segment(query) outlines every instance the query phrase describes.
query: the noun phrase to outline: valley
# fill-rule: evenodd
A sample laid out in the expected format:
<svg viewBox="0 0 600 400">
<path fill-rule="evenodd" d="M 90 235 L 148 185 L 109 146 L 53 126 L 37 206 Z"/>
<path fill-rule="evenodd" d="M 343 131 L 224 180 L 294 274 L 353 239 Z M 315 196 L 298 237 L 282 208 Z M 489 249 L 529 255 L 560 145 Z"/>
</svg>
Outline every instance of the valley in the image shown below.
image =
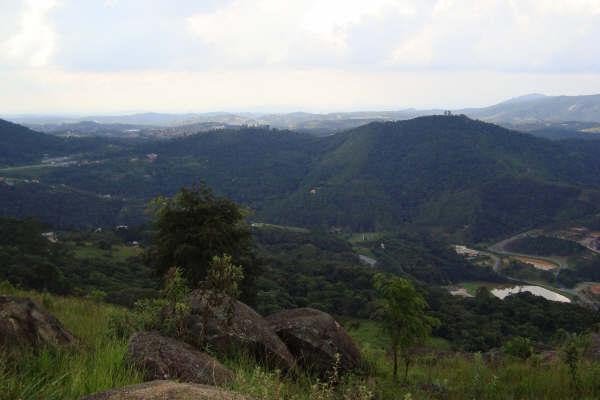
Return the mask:
<svg viewBox="0 0 600 400">
<path fill-rule="evenodd" d="M 600 166 L 596 144 L 541 139 L 462 116 L 444 115 L 393 122 L 375 122 L 323 137 L 290 131 L 259 127 L 228 128 L 169 138 L 54 137 L 51 146 L 26 145 L 29 156 L 22 158 L 0 147 L 0 256 L 6 262 L 0 269 L 1 293 L 17 293 L 43 297 L 69 324 L 68 308 L 79 306 L 58 296 L 71 296 L 129 316 L 139 318 L 139 305 L 164 295 L 154 264 L 159 260 L 151 253 L 158 242 L 156 236 L 155 206 L 182 197 L 181 188 L 215 188 L 215 201 L 238 202 L 243 224 L 221 225 L 220 230 L 246 226 L 253 251 L 241 261 L 249 272 L 241 299 L 263 316 L 294 309 L 316 309 L 338 317 L 357 339 L 373 364 L 388 359 L 382 347 L 370 354 L 380 300 L 372 282 L 379 273 L 412 281 L 440 324 L 432 328 L 426 351 L 453 353 L 452 363 L 462 363 L 461 352 L 491 354 L 525 334 L 541 348 L 552 346 L 556 329 L 584 332 L 597 322 L 600 299 L 600 257 L 596 248 L 600 223 Z M 108 320 L 99 335 L 120 353 L 124 340 L 112 338 Z M 6 123 L 9 132 L 25 139 L 38 133 Z M 123 383 L 139 380 L 121 370 Z M 229 365 L 242 372 L 238 359 L 228 359 Z M 427 368 L 426 356 L 419 356 L 418 368 Z M 254 387 L 235 381 L 243 391 L 252 392 Z M 381 377 L 390 375 L 386 368 L 371 372 Z"/>
<path fill-rule="evenodd" d="M 0 0 L 0 400 L 600 400 L 600 45 L 600 0 L 451 1 L 384 0 L 372 1 L 312 0 L 142 1 Z"/>
</svg>

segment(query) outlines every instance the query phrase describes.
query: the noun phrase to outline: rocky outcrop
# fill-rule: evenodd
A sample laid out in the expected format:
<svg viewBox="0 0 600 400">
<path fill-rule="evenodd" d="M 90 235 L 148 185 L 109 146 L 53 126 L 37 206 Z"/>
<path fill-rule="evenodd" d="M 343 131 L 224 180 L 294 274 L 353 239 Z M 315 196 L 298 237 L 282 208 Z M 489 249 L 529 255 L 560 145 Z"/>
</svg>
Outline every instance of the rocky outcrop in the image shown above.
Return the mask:
<svg viewBox="0 0 600 400">
<path fill-rule="evenodd" d="M 37 347 L 47 345 L 68 345 L 75 341 L 74 336 L 64 328 L 60 321 L 43 309 L 30 299 L 7 296 L 0 296 L 0 347 L 5 346 L 24 346 Z"/>
<path fill-rule="evenodd" d="M 129 361 L 143 371 L 146 380 L 169 379 L 176 379 L 180 381 L 221 386 L 231 382 L 235 375 L 215 359 L 207 354 L 199 351 L 187 344 L 171 338 L 164 337 L 154 332 L 140 332 L 133 335 L 129 341 L 127 357 Z"/>
<path fill-rule="evenodd" d="M 181 383 L 165 380 L 154 381 L 99 393 L 86 397 L 80 400 L 252 400 L 249 398 L 235 393 L 210 386 L 186 383 Z"/>
<path fill-rule="evenodd" d="M 270 365 L 285 370 L 289 370 L 295 368 L 295 359 L 286 346 L 272 329 L 267 321 L 252 309 L 243 303 L 223 295 L 217 295 L 208 291 L 197 290 L 192 293 L 190 302 L 191 308 L 191 314 L 188 325 L 190 335 L 203 342 L 220 352 L 226 352 L 243 350 L 248 352 Z"/>
<path fill-rule="evenodd" d="M 271 326 L 288 347 L 301 366 L 318 373 L 323 374 L 330 370 L 336 364 L 336 355 L 339 355 L 339 371 L 349 371 L 358 367 L 361 361 L 361 355 L 357 346 L 341 325 L 329 314 L 315 309 L 307 308 L 299 308 L 278 312 L 266 318 Z"/>
</svg>

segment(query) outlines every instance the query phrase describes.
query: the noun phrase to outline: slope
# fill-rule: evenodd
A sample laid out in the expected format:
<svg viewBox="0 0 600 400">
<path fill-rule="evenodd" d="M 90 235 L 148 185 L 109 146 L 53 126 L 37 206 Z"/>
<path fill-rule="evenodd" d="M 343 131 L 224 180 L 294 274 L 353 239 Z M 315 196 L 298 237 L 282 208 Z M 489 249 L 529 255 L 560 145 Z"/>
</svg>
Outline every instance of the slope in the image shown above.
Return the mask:
<svg viewBox="0 0 600 400">
<path fill-rule="evenodd" d="M 479 241 L 564 217 L 573 218 L 596 210 L 597 191 L 584 189 L 599 185 L 600 162 L 577 143 L 563 144 L 537 138 L 464 117 L 437 117 L 418 118 L 406 121 L 370 124 L 329 139 L 332 149 L 319 160 L 296 192 L 282 203 L 281 208 L 270 210 L 269 217 L 283 222 L 301 225 L 337 226 L 360 231 L 388 229 L 402 225 L 411 224 L 463 233 L 472 240 Z"/>
</svg>

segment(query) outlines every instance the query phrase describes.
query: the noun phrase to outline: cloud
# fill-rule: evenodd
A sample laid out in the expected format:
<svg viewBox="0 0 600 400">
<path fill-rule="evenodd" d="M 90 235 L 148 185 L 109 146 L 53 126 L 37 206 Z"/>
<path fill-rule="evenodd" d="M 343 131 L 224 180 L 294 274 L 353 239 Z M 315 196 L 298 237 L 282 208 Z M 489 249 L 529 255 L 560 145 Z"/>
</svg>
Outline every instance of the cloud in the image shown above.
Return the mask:
<svg viewBox="0 0 600 400">
<path fill-rule="evenodd" d="M 416 6 L 409 1 L 395 0 L 371 0 L 367 2 L 360 0 L 331 0 L 327 1 L 313 0 L 235 0 L 226 6 L 212 11 L 194 14 L 187 21 L 190 32 L 212 47 L 217 56 L 223 56 L 230 62 L 245 64 L 279 64 L 300 59 L 299 55 L 312 55 L 342 57 L 349 51 L 348 35 L 352 29 L 366 20 L 383 18 L 387 15 L 414 15 Z M 305 60 L 305 64 L 311 64 L 311 59 Z"/>
<path fill-rule="evenodd" d="M 120 0 L 104 0 L 104 6 L 110 8 L 117 6 Z"/>
<path fill-rule="evenodd" d="M 566 93 L 570 94 L 600 92 L 600 45 L 600 0 L 201 0 L 92 0 L 0 0 L 0 109 L 31 110 L 91 110 L 246 109 L 256 106 L 318 109 L 365 108 L 424 106 L 456 107 L 483 104 L 529 92 Z"/>
<path fill-rule="evenodd" d="M 20 23 L 15 34 L 0 42 L 0 48 L 4 56 L 8 62 L 18 65 L 25 65 L 31 67 L 41 67 L 47 65 L 50 61 L 55 49 L 56 39 L 56 34 L 50 22 L 49 15 L 50 11 L 59 5 L 58 0 L 27 0 L 23 11 L 20 18 Z"/>
<path fill-rule="evenodd" d="M 548 72 L 586 70 L 592 65 L 591 60 L 600 60 L 600 48 L 594 44 L 600 32 L 600 0 L 572 0 L 568 1 L 544 0 L 481 0 L 476 2 L 468 0 L 439 0 L 419 30 L 398 40 L 389 60 L 390 64 L 400 67 L 447 69 L 481 69 Z M 582 63 L 573 63 L 572 49 L 583 45 L 587 50 L 578 54 L 587 60 Z"/>
<path fill-rule="evenodd" d="M 12 73 L 0 71 L 0 80 L 3 84 L 0 100 L 0 110 L 5 114 L 29 112 L 80 113 L 105 113 L 151 111 L 174 112 L 262 110 L 294 111 L 301 110 L 322 112 L 339 110 L 423 108 L 456 108 L 491 104 L 518 94 L 534 92 L 541 88 L 548 94 L 590 94 L 600 92 L 600 74 L 519 74 L 488 71 L 437 72 L 433 71 L 408 72 L 404 71 L 343 71 L 331 68 L 293 69 L 279 67 L 230 70 L 190 71 L 68 72 L 56 68 L 24 70 Z"/>
</svg>

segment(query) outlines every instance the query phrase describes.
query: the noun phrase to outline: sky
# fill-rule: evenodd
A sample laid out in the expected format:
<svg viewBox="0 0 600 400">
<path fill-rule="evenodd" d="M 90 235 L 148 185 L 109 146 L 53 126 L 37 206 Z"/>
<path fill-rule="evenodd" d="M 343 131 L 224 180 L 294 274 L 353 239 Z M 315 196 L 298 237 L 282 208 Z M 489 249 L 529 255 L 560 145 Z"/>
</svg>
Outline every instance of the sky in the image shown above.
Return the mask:
<svg viewBox="0 0 600 400">
<path fill-rule="evenodd" d="M 310 111 L 314 112 L 417 108 L 454 108 L 489 105 L 512 97 L 534 92 L 552 95 L 600 94 L 600 0 L 31 0 L 0 0 L 0 114 L 31 113 L 87 113 L 245 111 Z"/>
</svg>

